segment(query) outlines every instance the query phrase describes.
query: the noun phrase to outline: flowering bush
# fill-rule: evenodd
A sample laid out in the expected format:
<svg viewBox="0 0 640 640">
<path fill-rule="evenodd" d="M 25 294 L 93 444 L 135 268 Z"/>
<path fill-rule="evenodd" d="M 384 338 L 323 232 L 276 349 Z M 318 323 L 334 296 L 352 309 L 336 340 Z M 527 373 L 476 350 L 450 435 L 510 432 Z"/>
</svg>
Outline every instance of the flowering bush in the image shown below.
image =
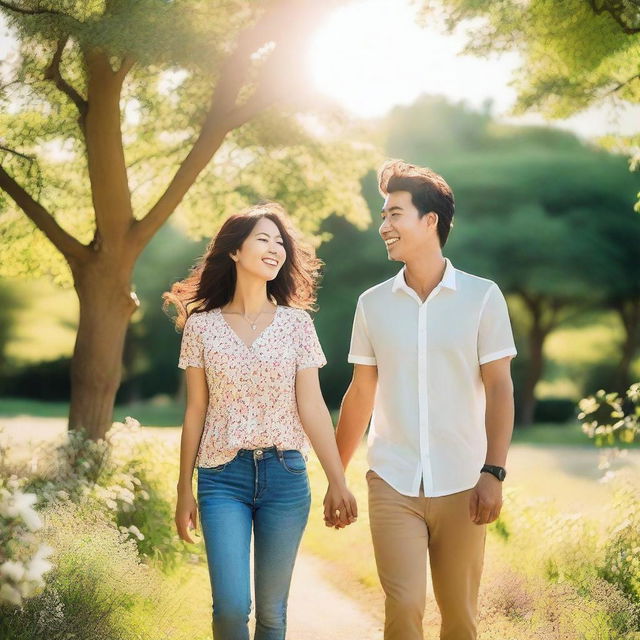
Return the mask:
<svg viewBox="0 0 640 640">
<path fill-rule="evenodd" d="M 58 501 L 50 504 L 42 511 L 43 525 L 40 534 L 44 542 L 57 550 L 53 558 L 54 567 L 47 575 L 47 584 L 44 590 L 23 602 L 22 607 L 0 608 L 0 638 L 8 640 L 141 640 L 173 640 L 174 636 L 168 633 L 170 618 L 175 612 L 163 585 L 163 579 L 155 567 L 142 563 L 135 542 L 130 536 L 122 534 L 106 511 L 96 510 L 91 502 L 76 504 L 70 501 Z"/>
<path fill-rule="evenodd" d="M 170 479 L 176 475 L 176 456 L 163 441 L 150 441 L 136 420 L 128 417 L 124 423 L 115 422 L 104 438 L 94 441 L 86 438 L 83 432 L 71 431 L 63 444 L 53 448 L 42 447 L 28 469 L 0 469 L 7 473 L 20 473 L 25 475 L 22 484 L 25 490 L 38 494 L 42 507 L 60 501 L 70 501 L 77 504 L 88 502 L 111 517 L 122 533 L 134 540 L 141 555 L 157 558 L 167 567 L 175 565 L 177 556 L 187 551 L 179 540 L 173 528 L 173 511 L 174 489 Z"/>
<path fill-rule="evenodd" d="M 81 432 L 70 432 L 62 445 L 44 444 L 29 451 L 28 461 L 0 450 L 0 477 L 9 477 L 11 481 L 0 484 L 0 639 L 5 640 L 82 640 L 86 638 L 93 640 L 184 640 L 192 636 L 176 627 L 181 615 L 175 590 L 165 586 L 168 573 L 183 555 L 191 562 L 203 559 L 203 549 L 197 556 L 174 533 L 173 506 L 178 458 L 163 441 L 151 441 L 136 421 L 128 417 L 124 423 L 114 423 L 104 440 L 90 441 Z"/>
<path fill-rule="evenodd" d="M 578 417 L 582 424 L 583 430 L 589 438 L 594 439 L 597 446 L 608 446 L 612 447 L 621 444 L 631 444 L 640 434 L 640 383 L 634 383 L 627 391 L 624 397 L 620 397 L 618 393 L 607 393 L 603 390 L 599 390 L 596 394 L 582 399 L 579 403 L 580 412 Z"/>
<path fill-rule="evenodd" d="M 24 493 L 20 490 L 17 478 L 11 478 L 7 481 L 0 480 L 0 604 L 21 605 L 24 599 L 34 595 L 45 586 L 43 575 L 53 567 L 47 559 L 53 552 L 52 548 L 40 542 L 34 533 L 42 528 L 42 520 L 33 508 L 38 496 L 31 493 Z"/>
</svg>

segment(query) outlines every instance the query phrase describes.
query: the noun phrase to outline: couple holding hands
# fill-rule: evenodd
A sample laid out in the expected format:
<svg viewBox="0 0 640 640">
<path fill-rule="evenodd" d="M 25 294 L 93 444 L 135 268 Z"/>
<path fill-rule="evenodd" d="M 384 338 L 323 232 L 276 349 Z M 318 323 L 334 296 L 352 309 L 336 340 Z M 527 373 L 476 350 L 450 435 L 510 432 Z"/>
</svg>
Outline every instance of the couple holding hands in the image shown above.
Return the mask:
<svg viewBox="0 0 640 640">
<path fill-rule="evenodd" d="M 354 364 L 353 377 L 342 403 L 336 431 L 321 392 L 317 369 L 327 363 L 308 311 L 314 304 L 320 264 L 312 249 L 300 241 L 281 207 L 275 204 L 259 205 L 227 219 L 190 275 L 165 293 L 165 304 L 177 306 L 176 325 L 183 333 L 178 366 L 186 370 L 187 399 L 182 431 L 176 517 L 177 534 L 188 542 L 200 516 L 213 594 L 213 631 L 215 640 L 249 640 L 250 546 L 254 535 L 255 640 L 285 639 L 287 603 L 293 567 L 310 508 L 310 492 L 305 459 L 311 444 L 329 481 L 324 503 L 325 525 L 340 529 L 357 521 L 357 502 L 347 486 L 344 472 L 371 421 L 368 443 L 369 518 L 377 568 L 385 596 L 385 640 L 422 640 L 428 558 L 436 600 L 442 617 L 442 640 L 476 639 L 477 595 L 482 571 L 486 525 L 499 517 L 507 453 L 513 427 L 513 392 L 509 362 L 516 354 L 506 303 L 496 283 L 458 270 L 441 254 L 452 225 L 455 198 L 445 180 L 433 171 L 399 161 L 389 161 L 379 171 L 379 188 L 384 201 L 379 231 L 390 260 L 405 263 L 396 276 L 365 291 L 357 300 L 348 361 Z M 193 468 L 197 468 L 197 502 L 192 487 Z"/>
</svg>

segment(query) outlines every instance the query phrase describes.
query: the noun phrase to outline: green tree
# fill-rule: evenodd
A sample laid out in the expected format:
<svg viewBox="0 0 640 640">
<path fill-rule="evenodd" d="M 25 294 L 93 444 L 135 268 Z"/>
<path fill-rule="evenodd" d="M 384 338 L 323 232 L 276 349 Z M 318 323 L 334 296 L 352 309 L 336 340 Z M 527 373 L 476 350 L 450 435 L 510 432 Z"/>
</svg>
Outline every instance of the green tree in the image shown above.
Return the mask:
<svg viewBox="0 0 640 640">
<path fill-rule="evenodd" d="M 637 65 L 640 42 L 640 8 L 635 0 L 500 0 L 422 0 L 422 20 L 428 23 L 443 17 L 445 26 L 452 30 L 465 20 L 470 28 L 465 52 L 473 55 L 484 56 L 494 52 L 517 51 L 523 62 L 515 74 L 514 83 L 518 96 L 515 112 L 520 113 L 534 109 L 551 118 L 564 118 L 609 99 L 624 105 L 637 105 L 640 101 L 640 76 Z M 640 136 L 640 132 L 631 136 L 613 136 L 605 141 L 614 148 L 626 150 L 633 158 L 633 167 L 640 158 L 636 155 Z"/>
<path fill-rule="evenodd" d="M 342 141 L 339 118 L 322 119 L 304 90 L 304 45 L 323 14 L 336 3 L 305 0 L 233 0 L 226 2 L 147 0 L 0 0 L 0 9 L 19 45 L 2 70 L 0 141 L 0 276 L 52 274 L 61 283 L 72 283 L 80 300 L 79 325 L 73 359 L 69 428 L 86 428 L 93 438 L 102 436 L 110 423 L 115 395 L 121 378 L 123 345 L 129 321 L 138 303 L 131 289 L 131 274 L 141 251 L 179 205 L 187 228 L 196 238 L 211 235 L 223 214 L 261 199 L 276 199 L 289 206 L 305 233 L 315 231 L 321 221 L 335 211 L 356 222 L 367 216 L 357 183 L 371 163 L 366 151 Z M 319 120 L 325 123 L 325 137 L 314 135 Z"/>
<path fill-rule="evenodd" d="M 574 227 L 584 221 L 579 213 L 562 217 L 551 215 L 538 206 L 528 204 L 516 209 L 506 219 L 496 216 L 487 217 L 470 225 L 462 224 L 454 239 L 452 234 L 450 253 L 461 268 L 496 280 L 506 295 L 518 298 L 526 311 L 525 326 L 521 328 L 525 334 L 526 370 L 517 390 L 517 420 L 520 425 L 532 425 L 536 403 L 535 390 L 544 372 L 544 344 L 550 333 L 569 317 L 597 302 L 597 296 L 588 267 L 602 266 L 602 255 L 593 243 L 597 240 L 583 233 L 575 234 Z"/>
</svg>

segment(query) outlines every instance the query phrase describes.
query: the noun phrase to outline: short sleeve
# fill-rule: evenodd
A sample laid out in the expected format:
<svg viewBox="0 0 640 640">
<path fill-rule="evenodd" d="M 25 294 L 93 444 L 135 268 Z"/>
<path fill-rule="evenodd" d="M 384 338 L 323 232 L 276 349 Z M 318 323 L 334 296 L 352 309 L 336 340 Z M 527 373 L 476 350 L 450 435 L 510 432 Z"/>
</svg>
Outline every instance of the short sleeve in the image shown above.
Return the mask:
<svg viewBox="0 0 640 640">
<path fill-rule="evenodd" d="M 514 342 L 513 335 L 506 302 L 504 297 L 498 286 L 494 283 L 487 293 L 481 314 L 478 335 L 478 359 L 480 365 L 508 356 L 514 357 L 517 353 Z"/>
<path fill-rule="evenodd" d="M 302 320 L 301 325 L 298 331 L 297 339 L 296 367 L 297 371 L 302 369 L 315 367 L 318 368 L 323 367 L 327 362 L 316 332 L 312 319 L 306 311 L 301 311 Z"/>
<path fill-rule="evenodd" d="M 179 368 L 184 369 L 190 366 L 200 368 L 205 368 L 204 359 L 202 337 L 194 322 L 195 318 L 193 314 L 187 318 L 183 331 L 178 366 Z"/>
<path fill-rule="evenodd" d="M 354 318 L 350 347 L 348 358 L 349 363 L 375 366 L 377 362 L 374 350 L 370 340 L 367 328 L 365 316 L 361 298 L 359 298 Z"/>
</svg>

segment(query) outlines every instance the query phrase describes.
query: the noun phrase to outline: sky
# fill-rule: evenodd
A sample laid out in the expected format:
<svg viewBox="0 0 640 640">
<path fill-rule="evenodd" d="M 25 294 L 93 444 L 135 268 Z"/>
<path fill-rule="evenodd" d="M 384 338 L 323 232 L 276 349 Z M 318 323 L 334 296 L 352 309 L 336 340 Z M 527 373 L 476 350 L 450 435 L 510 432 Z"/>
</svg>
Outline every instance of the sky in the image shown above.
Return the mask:
<svg viewBox="0 0 640 640">
<path fill-rule="evenodd" d="M 383 115 L 394 106 L 410 104 L 423 93 L 442 95 L 453 101 L 463 101 L 478 108 L 488 99 L 493 102 L 493 114 L 501 119 L 522 124 L 546 124 L 568 129 L 585 138 L 592 138 L 608 134 L 628 134 L 637 132 L 640 115 L 640 107 L 616 108 L 611 104 L 594 108 L 563 121 L 545 121 L 539 114 L 531 113 L 515 119 L 508 114 L 517 97 L 510 84 L 513 72 L 520 64 L 516 53 L 481 59 L 459 54 L 465 43 L 464 31 L 449 36 L 434 26 L 421 27 L 417 24 L 411 0 L 354 0 L 347 5 L 336 10 L 319 28 L 310 46 L 309 70 L 317 90 L 336 101 L 355 116 L 374 117 Z M 16 44 L 7 35 L 6 28 L 0 15 L 0 62 Z"/>
<path fill-rule="evenodd" d="M 487 98 L 493 101 L 493 114 L 513 122 L 539 124 L 545 123 L 569 129 L 583 137 L 589 138 L 609 133 L 626 134 L 637 132 L 640 108 L 619 109 L 609 105 L 587 111 L 567 120 L 547 122 L 538 114 L 528 114 L 524 117 L 512 118 L 507 115 L 516 101 L 516 94 L 510 85 L 513 72 L 520 64 L 519 55 L 509 54 L 484 59 L 460 55 L 466 41 L 464 29 L 451 36 L 434 27 L 422 27 L 417 24 L 410 0 L 358 0 L 335 11 L 319 30 L 311 46 L 311 66 L 316 89 L 336 100 L 353 113 L 362 116 L 380 116 L 395 105 L 412 103 L 422 93 L 441 94 L 454 101 L 464 101 L 479 108 Z"/>
</svg>

